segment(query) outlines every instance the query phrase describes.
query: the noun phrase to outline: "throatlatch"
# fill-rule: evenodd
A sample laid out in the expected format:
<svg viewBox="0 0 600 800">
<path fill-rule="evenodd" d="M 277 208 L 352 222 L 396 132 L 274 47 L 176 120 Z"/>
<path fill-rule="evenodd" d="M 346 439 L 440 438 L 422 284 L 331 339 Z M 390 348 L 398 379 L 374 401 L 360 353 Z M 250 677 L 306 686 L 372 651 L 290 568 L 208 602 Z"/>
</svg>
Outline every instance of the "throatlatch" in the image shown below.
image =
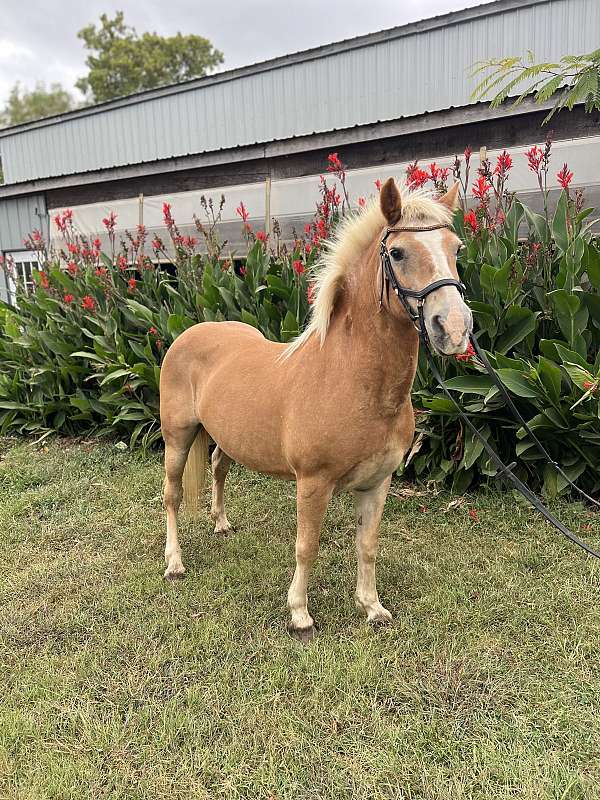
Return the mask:
<svg viewBox="0 0 600 800">
<path fill-rule="evenodd" d="M 381 241 L 380 251 L 381 257 L 381 278 L 380 307 L 383 306 L 384 285 L 388 302 L 390 285 L 412 321 L 418 333 L 434 378 L 446 396 L 454 405 L 460 418 L 482 444 L 484 449 L 497 468 L 495 477 L 508 479 L 523 496 L 563 535 L 590 555 L 600 559 L 600 553 L 578 537 L 557 518 L 549 510 L 533 492 L 513 472 L 516 462 L 506 465 L 462 409 L 457 401 L 446 386 L 435 362 L 425 324 L 423 307 L 427 296 L 443 286 L 454 286 L 464 298 L 466 289 L 460 281 L 450 278 L 442 279 L 429 284 L 419 291 L 410 290 L 401 285 L 393 269 L 387 245 L 387 240 L 390 234 L 400 232 L 422 232 L 444 228 L 452 228 L 448 223 L 428 226 L 388 228 Z M 503 383 L 492 367 L 486 355 L 479 345 L 475 335 L 471 332 L 470 341 L 476 354 L 505 401 L 511 412 L 530 437 L 541 454 L 563 479 L 583 497 L 598 507 L 600 503 L 571 481 L 559 465 L 551 456 L 519 412 Z M 417 311 L 411 307 L 408 298 L 417 299 Z"/>
</svg>

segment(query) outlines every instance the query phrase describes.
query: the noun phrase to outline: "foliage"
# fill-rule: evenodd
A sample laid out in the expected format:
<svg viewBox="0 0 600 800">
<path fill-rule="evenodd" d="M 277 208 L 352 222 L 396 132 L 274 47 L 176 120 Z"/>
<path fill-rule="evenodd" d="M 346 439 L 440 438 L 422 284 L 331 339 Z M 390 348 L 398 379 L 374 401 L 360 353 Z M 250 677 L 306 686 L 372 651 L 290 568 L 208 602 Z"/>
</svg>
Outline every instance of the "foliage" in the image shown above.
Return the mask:
<svg viewBox="0 0 600 800">
<path fill-rule="evenodd" d="M 24 123 L 32 120 L 63 113 L 72 109 L 74 105 L 73 97 L 58 83 L 52 83 L 48 88 L 40 80 L 32 91 L 28 91 L 22 88 L 19 82 L 15 84 L 10 93 L 4 109 L 0 114 L 0 126 L 2 127 Z"/>
<path fill-rule="evenodd" d="M 587 54 L 564 56 L 558 63 L 547 62 L 535 63 L 534 55 L 530 52 L 525 60 L 518 56 L 487 60 L 474 65 L 473 76 L 487 73 L 478 84 L 472 94 L 472 100 L 482 100 L 494 92 L 490 105 L 495 108 L 518 91 L 520 92 L 513 105 L 518 105 L 529 95 L 533 94 L 535 103 L 541 104 L 558 95 L 557 100 L 544 121 L 548 121 L 554 113 L 564 108 L 571 110 L 576 103 L 584 103 L 586 112 L 600 109 L 600 49 Z"/>
<path fill-rule="evenodd" d="M 90 24 L 77 33 L 89 53 L 86 60 L 88 74 L 77 81 L 76 86 L 96 103 L 139 91 L 202 76 L 213 70 L 223 62 L 223 54 L 205 38 L 194 34 L 166 37 L 147 32 L 140 35 L 124 22 L 124 12 L 118 11 L 112 19 L 106 14 L 100 15 L 100 26 Z"/>
<path fill-rule="evenodd" d="M 350 204 L 344 168 L 336 154 L 331 154 L 328 168 L 336 183 L 323 176 L 314 220 L 288 247 L 280 239 L 276 222 L 271 234 L 251 228 L 243 202 L 237 210 L 248 245 L 243 260 L 226 251 L 217 236 L 224 198 L 218 208 L 202 197 L 203 220 L 196 218 L 197 236 L 182 236 L 167 202 L 162 209 L 168 241 L 156 236 L 149 244 L 143 227 L 116 243 L 114 213 L 105 218 L 111 253 L 100 253 L 100 240 L 88 241 L 75 230 L 70 211 L 54 219 L 65 244 L 51 253 L 36 230 L 28 241 L 47 268 L 36 276 L 37 289 L 30 297 L 19 288 L 19 310 L 4 307 L 0 312 L 0 434 L 12 430 L 39 435 L 54 431 L 69 434 L 114 432 L 147 446 L 159 439 L 157 392 L 161 359 L 166 348 L 186 328 L 199 321 L 233 319 L 253 325 L 272 341 L 288 341 L 302 330 L 308 315 L 319 248 Z M 555 176 L 563 191 L 554 211 L 548 205 L 551 141 L 526 153 L 529 167 L 536 174 L 545 212 L 538 215 L 508 192 L 512 156 L 503 151 L 494 165 L 483 162 L 471 187 L 478 206 L 456 214 L 455 226 L 465 245 L 458 262 L 481 342 L 524 417 L 568 475 L 595 492 L 600 476 L 600 247 L 589 228 L 591 209 L 583 209 L 582 193 L 569 190 L 573 176 L 566 164 Z M 418 436 L 402 470 L 423 480 L 450 481 L 461 492 L 475 479 L 495 473 L 480 444 L 464 431 L 453 406 L 432 383 L 425 361 L 420 361 L 414 387 Z M 518 474 L 553 496 L 565 488 L 508 412 L 496 388 L 471 353 L 440 362 L 449 385 L 487 439 L 506 461 L 518 460 Z M 425 170 L 411 163 L 407 175 L 409 186 L 430 183 L 443 192 L 451 171 L 433 163 Z M 452 171 L 466 192 L 469 188 L 471 150 L 467 148 L 463 159 L 456 158 Z M 200 239 L 204 240 L 205 255 L 199 253 Z"/>
</svg>

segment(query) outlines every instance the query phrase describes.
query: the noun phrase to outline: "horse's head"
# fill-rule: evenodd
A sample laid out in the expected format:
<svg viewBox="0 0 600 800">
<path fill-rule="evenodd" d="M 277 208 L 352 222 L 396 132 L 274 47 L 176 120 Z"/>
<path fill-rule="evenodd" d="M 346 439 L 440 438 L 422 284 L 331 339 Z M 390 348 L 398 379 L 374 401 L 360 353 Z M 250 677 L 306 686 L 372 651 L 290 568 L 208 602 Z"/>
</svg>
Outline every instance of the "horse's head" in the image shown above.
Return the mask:
<svg viewBox="0 0 600 800">
<path fill-rule="evenodd" d="M 448 278 L 457 280 L 456 257 L 462 244 L 460 238 L 448 227 L 438 227 L 433 230 L 405 230 L 390 233 L 386 241 L 391 267 L 400 285 L 406 289 L 419 292 L 438 280 Z M 422 311 L 427 334 L 433 346 L 440 354 L 447 355 L 465 352 L 472 327 L 472 316 L 457 287 L 447 285 L 438 287 L 424 298 Z M 390 177 L 382 187 L 380 195 L 380 206 L 388 227 L 419 228 L 444 224 L 450 221 L 452 212 L 458 207 L 458 182 L 435 204 L 428 198 L 424 201 L 408 199 L 405 210 L 414 212 L 414 206 L 419 206 L 421 214 L 409 213 L 403 216 L 403 200 L 394 179 Z M 396 316 L 407 315 L 406 310 L 400 302 L 393 302 L 390 298 L 390 312 Z M 418 300 L 407 296 L 406 301 L 416 314 Z M 427 215 L 428 205 L 431 216 Z"/>
</svg>

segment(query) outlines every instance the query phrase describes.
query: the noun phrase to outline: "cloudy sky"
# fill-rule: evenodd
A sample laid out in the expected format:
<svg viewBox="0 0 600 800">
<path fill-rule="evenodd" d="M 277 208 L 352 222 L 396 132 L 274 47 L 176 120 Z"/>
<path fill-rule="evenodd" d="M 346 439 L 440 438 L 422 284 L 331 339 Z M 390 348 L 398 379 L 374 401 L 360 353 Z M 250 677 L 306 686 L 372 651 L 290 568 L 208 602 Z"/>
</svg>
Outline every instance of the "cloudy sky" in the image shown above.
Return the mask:
<svg viewBox="0 0 600 800">
<path fill-rule="evenodd" d="M 76 34 L 86 24 L 97 21 L 101 13 L 113 14 L 115 10 L 124 10 L 126 21 L 140 31 L 149 30 L 168 36 L 178 31 L 207 36 L 225 55 L 225 69 L 251 63 L 284 54 L 480 4 L 481 0 L 344 0 L 183 0 L 67 0 L 50 3 L 45 0 L 27 0 L 23 2 L 0 0 L 0 106 L 4 105 L 8 93 L 17 80 L 29 89 L 36 81 L 61 82 L 69 91 L 78 77 L 85 73 L 83 47 Z"/>
</svg>

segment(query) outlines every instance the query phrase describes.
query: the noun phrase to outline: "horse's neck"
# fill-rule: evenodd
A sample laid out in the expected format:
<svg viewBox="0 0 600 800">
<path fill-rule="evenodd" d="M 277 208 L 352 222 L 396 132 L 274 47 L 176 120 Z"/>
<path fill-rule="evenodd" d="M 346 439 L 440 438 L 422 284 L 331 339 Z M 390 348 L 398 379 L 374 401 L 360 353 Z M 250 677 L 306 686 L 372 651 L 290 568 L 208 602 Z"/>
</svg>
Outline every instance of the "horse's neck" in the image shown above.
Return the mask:
<svg viewBox="0 0 600 800">
<path fill-rule="evenodd" d="M 418 336 L 411 321 L 403 314 L 396 316 L 388 309 L 388 301 L 384 297 L 383 308 L 379 307 L 378 264 L 373 258 L 350 278 L 335 309 L 321 353 L 329 364 L 338 364 L 351 379 L 355 391 L 360 394 L 362 402 L 380 410 L 383 415 L 395 414 L 408 401 L 416 369 L 418 352 Z M 396 302 L 395 295 L 390 295 L 389 304 Z"/>
</svg>

